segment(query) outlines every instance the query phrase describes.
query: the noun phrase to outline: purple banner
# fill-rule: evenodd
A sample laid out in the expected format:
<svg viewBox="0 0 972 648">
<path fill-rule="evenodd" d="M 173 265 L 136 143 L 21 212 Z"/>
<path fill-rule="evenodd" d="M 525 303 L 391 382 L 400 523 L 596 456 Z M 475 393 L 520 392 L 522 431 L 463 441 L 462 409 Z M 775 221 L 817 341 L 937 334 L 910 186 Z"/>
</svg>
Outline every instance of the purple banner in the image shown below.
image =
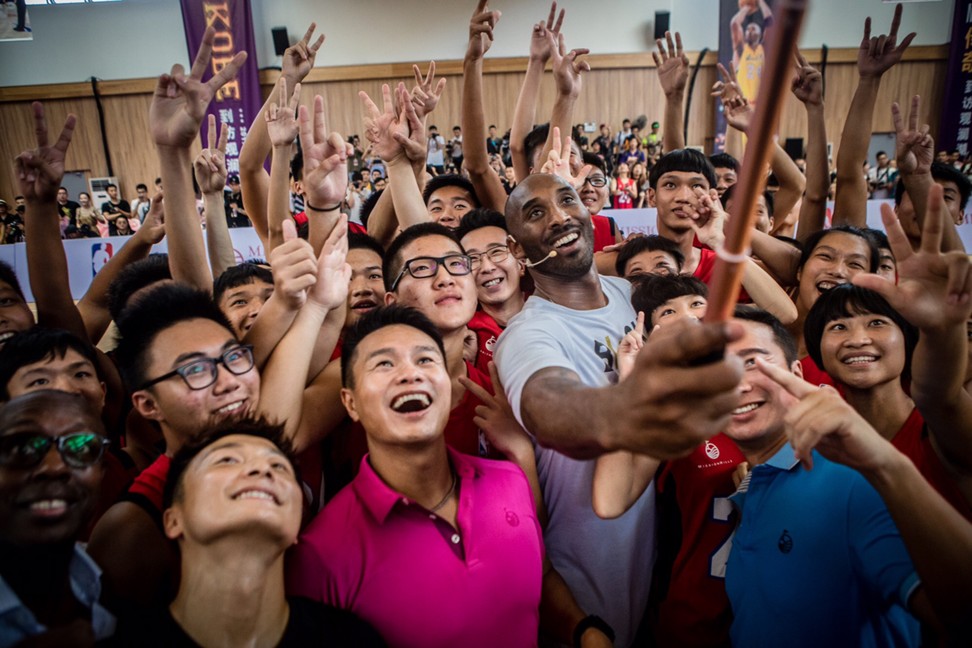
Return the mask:
<svg viewBox="0 0 972 648">
<path fill-rule="evenodd" d="M 765 55 L 763 43 L 767 41 L 765 30 L 772 25 L 772 0 L 720 0 L 719 61 L 728 69 L 732 66 L 736 69 L 737 79 L 743 94 L 751 103 L 755 103 L 761 77 Z M 715 97 L 715 136 L 713 154 L 725 151 L 727 124 L 720 99 Z"/>
<path fill-rule="evenodd" d="M 204 76 L 204 80 L 210 78 L 232 60 L 236 53 L 242 51 L 248 52 L 248 57 L 235 79 L 224 86 L 217 94 L 207 112 L 215 115 L 218 123 L 226 124 L 229 130 L 226 154 L 226 163 L 228 174 L 239 174 L 239 154 L 251 123 L 258 114 L 262 104 L 258 73 L 251 7 L 249 0 L 181 0 L 183 18 L 191 61 L 195 59 L 202 37 L 210 25 L 216 31 L 210 67 Z M 207 142 L 208 120 L 204 119 L 202 125 L 203 142 Z"/>
<path fill-rule="evenodd" d="M 957 149 L 963 158 L 970 153 L 970 127 L 972 127 L 972 0 L 956 0 L 952 36 L 945 83 L 945 93 L 937 149 L 950 151 Z"/>
</svg>

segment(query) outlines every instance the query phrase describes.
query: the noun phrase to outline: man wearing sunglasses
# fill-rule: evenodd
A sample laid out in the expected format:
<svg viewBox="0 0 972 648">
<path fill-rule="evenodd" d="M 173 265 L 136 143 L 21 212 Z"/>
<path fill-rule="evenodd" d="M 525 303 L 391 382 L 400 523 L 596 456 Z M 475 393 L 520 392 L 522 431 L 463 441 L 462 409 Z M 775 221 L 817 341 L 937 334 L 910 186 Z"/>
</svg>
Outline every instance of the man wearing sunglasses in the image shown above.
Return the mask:
<svg viewBox="0 0 972 648">
<path fill-rule="evenodd" d="M 472 273 L 472 262 L 452 231 L 438 223 L 423 223 L 405 229 L 389 246 L 383 262 L 383 273 L 386 286 L 385 303 L 414 307 L 433 322 L 442 337 L 446 352 L 446 364 L 452 383 L 452 407 L 445 433 L 446 442 L 460 452 L 483 456 L 490 454 L 485 438 L 473 421 L 476 407 L 483 403 L 466 389 L 458 379 L 466 377 L 492 393 L 492 386 L 488 376 L 463 359 L 465 330 L 477 309 L 476 287 Z"/>
<path fill-rule="evenodd" d="M 9 646 L 41 634 L 52 645 L 73 645 L 109 637 L 115 628 L 115 618 L 100 605 L 100 569 L 76 542 L 93 515 L 103 471 L 102 460 L 106 443 L 100 419 L 91 411 L 83 396 L 57 391 L 37 391 L 15 398 L 0 408 L 0 588 L 0 645 Z"/>
</svg>

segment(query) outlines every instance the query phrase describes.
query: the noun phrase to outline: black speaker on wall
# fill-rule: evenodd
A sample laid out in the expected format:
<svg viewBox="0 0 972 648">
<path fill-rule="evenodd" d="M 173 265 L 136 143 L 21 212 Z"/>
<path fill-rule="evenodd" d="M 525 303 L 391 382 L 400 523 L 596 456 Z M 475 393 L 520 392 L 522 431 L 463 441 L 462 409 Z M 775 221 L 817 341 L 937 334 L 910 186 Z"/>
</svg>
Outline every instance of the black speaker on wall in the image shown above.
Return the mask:
<svg viewBox="0 0 972 648">
<path fill-rule="evenodd" d="M 654 39 L 664 39 L 666 31 L 669 31 L 670 25 L 670 11 L 656 11 L 654 19 Z"/>
<path fill-rule="evenodd" d="M 273 39 L 275 52 L 277 56 L 282 56 L 290 45 L 288 32 L 286 27 L 276 27 L 271 29 Z"/>
<path fill-rule="evenodd" d="M 803 138 L 786 138 L 784 146 L 784 150 L 791 159 L 804 158 L 804 142 Z"/>
</svg>

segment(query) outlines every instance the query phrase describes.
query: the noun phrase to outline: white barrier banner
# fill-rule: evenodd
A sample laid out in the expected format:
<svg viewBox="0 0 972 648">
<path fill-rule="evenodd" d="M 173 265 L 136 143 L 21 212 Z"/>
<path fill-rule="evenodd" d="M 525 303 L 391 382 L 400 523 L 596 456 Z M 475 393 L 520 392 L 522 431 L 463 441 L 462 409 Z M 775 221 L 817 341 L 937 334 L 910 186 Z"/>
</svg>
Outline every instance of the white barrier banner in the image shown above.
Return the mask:
<svg viewBox="0 0 972 648">
<path fill-rule="evenodd" d="M 87 290 L 93 277 L 127 241 L 128 237 L 111 237 L 102 239 L 97 238 L 66 240 L 63 243 L 68 262 L 72 296 L 79 300 Z M 606 210 L 603 214 L 614 218 L 623 235 L 634 233 L 657 234 L 655 208 L 623 210 Z M 230 229 L 237 263 L 256 258 L 265 259 L 263 246 L 252 227 Z M 20 243 L 12 245 L 0 245 L 0 259 L 14 267 L 29 302 L 33 300 L 29 284 L 25 244 Z M 966 211 L 963 223 L 957 228 L 966 250 L 972 252 L 972 209 Z M 868 201 L 867 226 L 883 230 L 879 205 L 893 201 Z M 155 246 L 151 252 L 165 252 L 167 248 L 165 240 L 160 244 Z M 832 206 L 830 202 L 826 222 L 830 225 Z"/>
</svg>

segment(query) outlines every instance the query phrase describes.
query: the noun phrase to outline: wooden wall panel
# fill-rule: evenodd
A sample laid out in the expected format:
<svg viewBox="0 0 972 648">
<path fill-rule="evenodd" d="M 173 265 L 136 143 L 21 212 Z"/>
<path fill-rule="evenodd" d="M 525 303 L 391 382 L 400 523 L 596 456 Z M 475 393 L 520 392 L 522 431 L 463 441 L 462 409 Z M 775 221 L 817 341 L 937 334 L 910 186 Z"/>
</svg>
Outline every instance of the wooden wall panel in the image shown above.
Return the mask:
<svg viewBox="0 0 972 648">
<path fill-rule="evenodd" d="M 644 56 L 632 58 L 623 68 L 614 59 L 593 60 L 596 68 L 586 75 L 584 90 L 575 108 L 573 122 L 606 122 L 617 128 L 623 118 L 645 114 L 649 121 L 661 121 L 664 103 L 654 67 L 644 65 Z M 150 184 L 159 173 L 148 130 L 149 85 L 135 81 L 126 95 L 119 86 L 103 99 L 114 167 L 125 199 L 133 197 L 136 182 Z M 933 52 L 902 62 L 884 76 L 875 111 L 874 131 L 891 131 L 890 102 L 894 99 L 906 104 L 916 92 L 924 98 L 923 113 L 937 135 L 946 64 L 943 56 L 934 59 Z M 380 103 L 381 83 L 413 82 L 410 77 L 382 77 L 362 72 L 359 80 L 340 74 L 334 81 L 316 70 L 305 85 L 301 103 L 312 107 L 314 93 L 325 97 L 328 128 L 345 134 L 362 133 L 362 108 L 356 92 L 364 90 Z M 68 158 L 68 170 L 89 170 L 94 177 L 107 174 L 94 100 L 81 96 L 46 100 L 49 121 L 59 127 L 68 111 L 78 114 L 79 124 Z M 837 147 L 857 78 L 853 57 L 832 55 L 827 71 L 826 117 L 829 140 Z M 9 163 L 22 149 L 33 145 L 33 124 L 23 88 L 0 97 L 0 158 Z M 484 75 L 484 111 L 488 123 L 495 123 L 502 132 L 508 128 L 523 72 L 510 72 L 508 64 Z M 716 78 L 715 68 L 708 62 L 700 69 L 689 117 L 688 144 L 708 145 L 713 134 L 714 105 L 707 92 Z M 445 137 L 451 137 L 451 128 L 460 121 L 461 79 L 458 66 L 443 64 L 448 82 L 438 108 L 431 118 Z M 806 117 L 802 105 L 790 95 L 785 106 L 780 126 L 780 137 L 806 137 Z M 550 73 L 546 74 L 537 112 L 537 121 L 546 121 L 556 97 Z M 0 196 L 10 201 L 17 192 L 11 164 L 0 172 Z M 269 93 L 274 74 L 265 71 L 263 93 Z M 36 96 L 60 96 L 55 86 Z M 405 74 L 409 68 L 399 65 L 388 72 Z"/>
</svg>

